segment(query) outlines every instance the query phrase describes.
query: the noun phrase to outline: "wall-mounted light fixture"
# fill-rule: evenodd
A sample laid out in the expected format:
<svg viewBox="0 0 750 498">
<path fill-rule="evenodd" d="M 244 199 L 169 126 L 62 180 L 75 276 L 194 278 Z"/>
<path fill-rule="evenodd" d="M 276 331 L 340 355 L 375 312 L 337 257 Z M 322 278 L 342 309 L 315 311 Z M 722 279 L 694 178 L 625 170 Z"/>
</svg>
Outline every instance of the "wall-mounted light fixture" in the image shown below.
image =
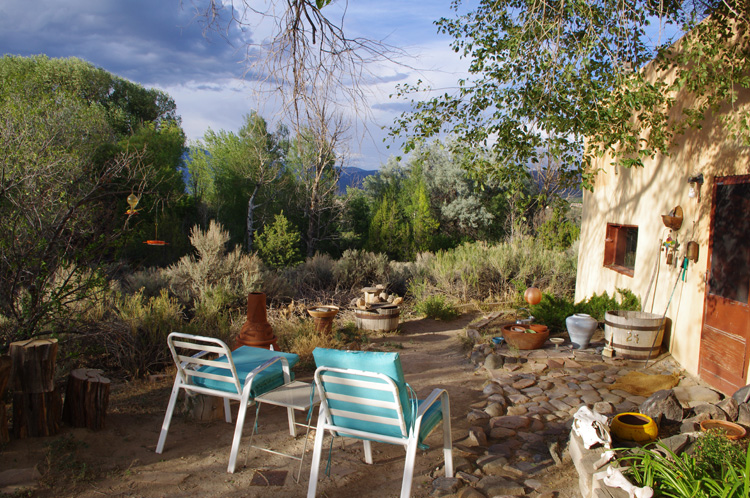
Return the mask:
<svg viewBox="0 0 750 498">
<path fill-rule="evenodd" d="M 697 201 L 700 202 L 700 189 L 704 182 L 704 178 L 702 172 L 697 175 L 688 178 L 688 184 L 690 185 L 688 195 L 689 198 L 697 198 Z"/>
</svg>

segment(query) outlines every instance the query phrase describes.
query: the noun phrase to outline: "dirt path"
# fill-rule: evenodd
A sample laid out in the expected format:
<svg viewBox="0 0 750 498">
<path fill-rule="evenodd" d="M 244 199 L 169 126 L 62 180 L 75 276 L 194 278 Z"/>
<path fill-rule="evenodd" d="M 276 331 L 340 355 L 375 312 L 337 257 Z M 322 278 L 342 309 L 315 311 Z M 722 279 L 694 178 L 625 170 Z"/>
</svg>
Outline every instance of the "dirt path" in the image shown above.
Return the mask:
<svg viewBox="0 0 750 498">
<path fill-rule="evenodd" d="M 12 442 L 0 452 L 1 469 L 44 468 L 45 451 L 56 451 L 51 470 L 41 478 L 48 485 L 37 489 L 31 496 L 100 498 L 104 496 L 153 498 L 162 497 L 298 497 L 306 494 L 311 448 L 310 443 L 299 485 L 293 481 L 298 462 L 247 448 L 254 410 L 249 412 L 236 474 L 226 474 L 226 468 L 232 436 L 232 426 L 219 422 L 200 424 L 175 416 L 162 456 L 154 452 L 171 384 L 171 378 L 122 389 L 114 396 L 106 430 L 96 433 L 83 429 L 64 428 L 61 436 Z M 447 388 L 451 403 L 453 441 L 459 443 L 467 436 L 466 414 L 471 406 L 483 400 L 482 390 L 486 377 L 469 363 L 458 338 L 472 317 L 466 316 L 451 322 L 416 320 L 402 324 L 402 335 L 374 339 L 375 348 L 400 351 L 407 380 L 421 398 L 435 387 Z M 398 495 L 403 468 L 403 448 L 382 444 L 373 444 L 374 466 L 363 464 L 362 442 L 347 440 L 343 445 L 336 441 L 331 456 L 331 476 L 322 478 L 318 487 L 318 496 L 332 498 L 380 498 Z M 288 433 L 285 409 L 264 405 L 260 417 L 260 435 L 253 442 L 297 455 L 302 451 L 303 437 L 292 439 Z M 416 498 L 430 496 L 433 477 L 442 476 L 441 430 L 436 430 L 427 441 L 431 448 L 417 455 L 413 494 Z M 544 482 L 544 491 L 559 491 L 559 497 L 577 497 L 577 476 L 570 465 L 555 468 L 535 478 Z M 282 486 L 267 486 L 263 479 L 273 480 L 274 474 L 262 470 L 287 472 Z M 297 379 L 309 382 L 311 376 L 302 374 Z M 76 474 L 83 479 L 76 482 Z"/>
</svg>

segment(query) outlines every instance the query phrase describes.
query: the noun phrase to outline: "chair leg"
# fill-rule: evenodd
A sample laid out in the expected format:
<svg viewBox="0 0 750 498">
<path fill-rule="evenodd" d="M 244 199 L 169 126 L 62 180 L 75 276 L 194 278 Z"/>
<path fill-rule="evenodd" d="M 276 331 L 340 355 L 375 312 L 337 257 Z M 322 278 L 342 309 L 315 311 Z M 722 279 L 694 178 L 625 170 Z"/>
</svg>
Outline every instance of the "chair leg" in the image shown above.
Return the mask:
<svg viewBox="0 0 750 498">
<path fill-rule="evenodd" d="M 227 470 L 228 473 L 234 473 L 235 470 L 237 457 L 245 419 L 249 401 L 247 397 L 243 394 L 238 411 L 236 426 L 235 428 L 229 462 Z"/>
<path fill-rule="evenodd" d="M 418 444 L 416 437 L 410 439 L 406 452 L 404 472 L 402 482 L 400 498 L 410 498 L 416 456 Z"/>
<path fill-rule="evenodd" d="M 307 498 L 314 498 L 316 494 L 317 485 L 323 441 L 325 433 L 324 425 L 325 421 L 325 416 L 321 409 L 319 413 L 312 458 L 310 476 L 309 480 Z"/>
<path fill-rule="evenodd" d="M 368 464 L 373 464 L 372 452 L 371 445 L 371 441 L 369 440 L 363 440 L 365 458 L 365 462 Z"/>
<path fill-rule="evenodd" d="M 224 398 L 224 409 L 225 419 L 226 423 L 230 423 L 232 422 L 232 418 L 230 404 L 229 398 Z"/>
<path fill-rule="evenodd" d="M 289 429 L 291 437 L 296 437 L 295 411 L 294 409 L 290 407 L 291 408 L 287 408 L 288 416 Z"/>
<path fill-rule="evenodd" d="M 156 449 L 156 454 L 161 454 L 163 450 L 167 435 L 170 426 L 171 420 L 176 403 L 181 383 L 178 375 L 175 380 L 166 412 Z"/>
<path fill-rule="evenodd" d="M 443 422 L 443 448 L 445 464 L 445 475 L 449 478 L 453 477 L 454 473 L 452 455 L 452 438 L 450 412 L 450 406 L 447 392 L 445 392 L 442 397 L 441 402 Z"/>
</svg>

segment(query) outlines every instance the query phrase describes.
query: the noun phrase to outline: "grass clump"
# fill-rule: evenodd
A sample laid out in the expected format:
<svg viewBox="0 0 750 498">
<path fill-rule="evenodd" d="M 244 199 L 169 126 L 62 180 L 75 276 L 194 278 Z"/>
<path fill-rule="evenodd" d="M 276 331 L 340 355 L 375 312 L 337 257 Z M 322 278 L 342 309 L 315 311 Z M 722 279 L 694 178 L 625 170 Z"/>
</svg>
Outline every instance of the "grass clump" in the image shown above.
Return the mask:
<svg viewBox="0 0 750 498">
<path fill-rule="evenodd" d="M 531 307 L 530 309 L 537 322 L 547 325 L 553 331 L 564 331 L 566 327 L 565 321 L 567 317 L 576 313 L 584 313 L 590 315 L 598 321 L 603 321 L 606 312 L 616 310 L 641 310 L 641 304 L 640 299 L 628 289 L 617 289 L 619 300 L 614 296 L 609 296 L 606 291 L 599 295 L 595 294 L 586 300 L 575 303 L 570 299 L 563 296 L 558 297 L 545 292 L 540 303 Z"/>
<path fill-rule="evenodd" d="M 452 303 L 448 302 L 444 296 L 435 294 L 437 295 L 432 295 L 418 302 L 415 307 L 415 311 L 420 314 L 424 315 L 429 318 L 448 321 L 456 318 L 461 315 L 458 310 Z"/>
</svg>

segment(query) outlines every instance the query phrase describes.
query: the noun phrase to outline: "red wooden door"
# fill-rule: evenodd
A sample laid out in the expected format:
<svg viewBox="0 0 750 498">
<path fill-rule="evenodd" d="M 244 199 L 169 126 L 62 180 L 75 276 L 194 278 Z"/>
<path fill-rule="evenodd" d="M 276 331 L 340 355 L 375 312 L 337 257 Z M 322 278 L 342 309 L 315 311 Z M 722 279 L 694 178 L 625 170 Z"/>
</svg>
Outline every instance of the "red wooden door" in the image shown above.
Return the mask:
<svg viewBox="0 0 750 498">
<path fill-rule="evenodd" d="M 701 378 L 720 391 L 730 394 L 746 384 L 750 346 L 750 306 L 748 297 L 750 293 L 750 175 L 715 178 L 708 253 L 708 267 L 699 366 Z"/>
</svg>

